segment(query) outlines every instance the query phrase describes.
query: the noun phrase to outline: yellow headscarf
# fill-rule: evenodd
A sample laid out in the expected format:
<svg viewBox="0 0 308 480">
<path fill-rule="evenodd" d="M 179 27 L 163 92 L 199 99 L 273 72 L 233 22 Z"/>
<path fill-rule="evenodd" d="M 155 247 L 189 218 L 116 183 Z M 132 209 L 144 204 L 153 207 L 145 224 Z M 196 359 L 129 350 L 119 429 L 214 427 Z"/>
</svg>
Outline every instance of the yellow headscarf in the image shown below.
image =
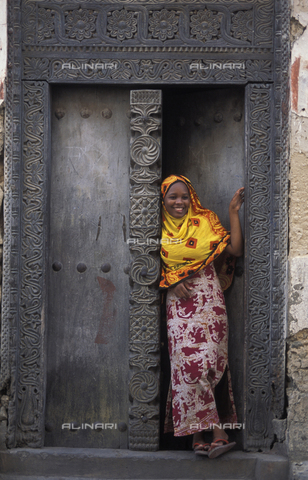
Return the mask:
<svg viewBox="0 0 308 480">
<path fill-rule="evenodd" d="M 171 175 L 163 181 L 161 188 L 162 196 L 163 200 L 171 185 L 179 181 L 183 182 L 187 186 L 190 197 L 190 204 L 188 212 L 185 216 L 179 219 L 172 217 L 166 210 L 163 201 L 162 224 L 161 256 L 162 260 L 162 275 L 160 285 L 160 289 L 165 289 L 178 283 L 188 278 L 200 270 L 219 257 L 219 256 L 230 242 L 230 232 L 224 229 L 215 213 L 202 207 L 199 199 L 190 181 L 184 176 Z M 232 255 L 228 255 L 220 263 L 218 274 L 224 290 L 230 286 L 234 270 L 235 259 Z"/>
</svg>

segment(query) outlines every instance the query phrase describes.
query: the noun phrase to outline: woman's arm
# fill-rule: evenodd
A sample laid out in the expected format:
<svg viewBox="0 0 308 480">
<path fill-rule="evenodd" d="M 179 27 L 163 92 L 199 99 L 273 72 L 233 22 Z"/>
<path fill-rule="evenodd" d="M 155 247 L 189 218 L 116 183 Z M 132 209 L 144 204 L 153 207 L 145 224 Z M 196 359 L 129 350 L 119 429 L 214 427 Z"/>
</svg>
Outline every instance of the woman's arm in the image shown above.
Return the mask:
<svg viewBox="0 0 308 480">
<path fill-rule="evenodd" d="M 244 200 L 244 186 L 243 188 L 238 189 L 232 199 L 229 206 L 230 227 L 231 233 L 231 244 L 226 247 L 226 251 L 231 254 L 237 257 L 243 255 L 243 250 L 244 244 L 242 232 L 239 217 L 239 210 Z"/>
</svg>

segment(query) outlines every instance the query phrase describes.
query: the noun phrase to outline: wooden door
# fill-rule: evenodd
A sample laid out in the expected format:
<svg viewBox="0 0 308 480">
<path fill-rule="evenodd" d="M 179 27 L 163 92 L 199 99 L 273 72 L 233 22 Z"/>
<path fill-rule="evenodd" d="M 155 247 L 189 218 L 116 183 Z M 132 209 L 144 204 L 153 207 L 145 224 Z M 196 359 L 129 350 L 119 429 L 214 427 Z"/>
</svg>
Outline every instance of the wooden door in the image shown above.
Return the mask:
<svg viewBox="0 0 308 480">
<path fill-rule="evenodd" d="M 128 376 L 129 285 L 126 267 L 129 263 L 129 251 L 126 239 L 129 210 L 129 141 L 130 137 L 129 108 L 129 90 L 110 87 L 75 86 L 70 85 L 53 88 L 52 109 L 52 143 L 50 177 L 49 296 L 47 331 L 47 368 L 46 429 L 45 444 L 49 446 L 127 448 L 128 402 Z"/>
<path fill-rule="evenodd" d="M 53 92 L 50 206 L 50 221 L 49 296 L 46 427 L 46 445 L 53 446 L 127 448 L 129 358 L 128 353 L 129 323 L 129 284 L 127 275 L 129 260 L 129 251 L 125 239 L 128 226 L 129 196 L 129 91 L 125 89 L 98 87 L 70 87 L 56 87 Z M 217 213 L 223 224 L 228 228 L 228 204 L 235 190 L 245 184 L 244 156 L 244 93 L 241 88 L 211 89 L 177 89 L 169 89 L 164 92 L 163 119 L 163 178 L 171 173 L 184 174 L 193 182 L 203 205 Z M 230 366 L 239 421 L 243 418 L 242 386 L 243 378 L 243 294 L 242 259 L 237 264 L 235 282 L 226 294 L 230 331 Z M 162 435 L 161 448 L 191 448 L 183 439 L 171 441 Z M 163 350 L 163 372 L 167 370 L 167 361 Z M 163 390 L 161 410 L 163 417 L 165 392 Z"/>
<path fill-rule="evenodd" d="M 218 215 L 222 224 L 229 229 L 228 205 L 236 190 L 245 184 L 244 109 L 244 88 L 228 88 L 206 89 L 198 87 L 194 88 L 170 89 L 164 92 L 163 125 L 163 178 L 172 173 L 184 175 L 190 179 L 196 190 L 203 206 L 212 210 Z M 233 284 L 225 293 L 229 323 L 229 360 L 234 394 L 239 423 L 243 418 L 243 412 L 244 338 L 243 293 L 244 286 L 243 267 L 243 258 L 237 260 L 236 273 Z M 162 444 L 167 448 L 180 446 L 190 448 L 190 444 L 180 439 L 176 440 L 162 437 Z M 241 443 L 241 432 L 237 431 L 235 434 L 237 442 Z M 242 207 L 240 215 L 243 228 L 244 210 Z M 163 351 L 162 357 L 166 358 Z M 166 381 L 163 388 L 167 387 Z"/>
</svg>

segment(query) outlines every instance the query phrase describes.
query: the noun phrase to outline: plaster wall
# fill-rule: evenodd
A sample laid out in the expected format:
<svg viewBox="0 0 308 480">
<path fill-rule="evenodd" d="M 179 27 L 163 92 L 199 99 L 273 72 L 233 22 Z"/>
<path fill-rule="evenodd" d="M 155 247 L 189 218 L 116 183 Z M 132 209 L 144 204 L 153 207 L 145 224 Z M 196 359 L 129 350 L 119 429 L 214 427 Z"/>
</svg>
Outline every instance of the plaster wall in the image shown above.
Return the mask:
<svg viewBox="0 0 308 480">
<path fill-rule="evenodd" d="M 4 101 L 4 88 L 6 72 L 7 52 L 7 0 L 0 0 L 0 106 Z"/>
<path fill-rule="evenodd" d="M 0 300 L 1 302 L 2 279 L 3 230 L 3 211 L 2 207 L 3 197 L 3 186 L 4 178 L 3 174 L 4 154 L 4 129 L 5 107 L 5 82 L 6 74 L 7 52 L 7 0 L 0 0 Z M 9 397 L 2 392 L 0 392 L 0 449 L 6 449 L 5 440 L 7 428 L 7 409 Z"/>
<path fill-rule="evenodd" d="M 308 227 L 308 81 L 308 2 L 304 0 L 295 0 L 291 6 L 291 40 L 292 44 L 291 71 L 291 121 L 290 144 L 290 200 L 289 223 L 289 314 L 287 352 L 287 435 L 289 454 L 293 462 L 292 479 L 307 478 L 308 470 L 308 362 L 307 358 L 308 344 L 308 317 L 307 313 L 308 299 L 308 243 L 307 239 Z"/>
</svg>

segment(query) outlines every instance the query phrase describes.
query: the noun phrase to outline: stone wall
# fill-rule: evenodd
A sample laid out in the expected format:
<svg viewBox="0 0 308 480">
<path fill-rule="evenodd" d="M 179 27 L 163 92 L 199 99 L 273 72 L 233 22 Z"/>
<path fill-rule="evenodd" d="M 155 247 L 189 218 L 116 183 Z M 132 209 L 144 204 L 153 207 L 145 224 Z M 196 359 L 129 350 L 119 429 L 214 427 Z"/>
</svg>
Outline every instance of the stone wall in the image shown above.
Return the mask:
<svg viewBox="0 0 308 480">
<path fill-rule="evenodd" d="M 3 102 L 0 108 L 0 299 L 1 301 L 2 279 L 2 264 L 3 242 L 3 210 L 2 206 L 3 200 L 4 176 L 4 113 L 5 111 Z M 5 393 L 7 392 L 0 392 L 0 449 L 6 448 L 5 439 L 6 441 L 7 423 L 7 410 L 9 397 Z"/>
<path fill-rule="evenodd" d="M 4 179 L 4 129 L 5 101 L 5 83 L 7 67 L 7 0 L 2 0 L 0 8 L 0 299 L 1 301 L 2 279 L 3 235 L 3 207 L 2 205 L 3 201 Z M 7 418 L 7 412 L 9 397 L 5 394 L 8 392 L 0 392 L 0 449 L 6 448 Z M 0 320 L 0 327 L 1 325 L 1 318 Z"/>
<path fill-rule="evenodd" d="M 289 315 L 287 349 L 287 435 L 289 454 L 294 463 L 291 479 L 308 478 L 308 330 L 308 195 L 308 53 L 307 49 L 308 41 L 308 2 L 304 0 L 295 0 L 291 8 L 291 40 L 292 44 L 291 75 L 291 132 L 290 171 L 289 255 Z"/>
</svg>

